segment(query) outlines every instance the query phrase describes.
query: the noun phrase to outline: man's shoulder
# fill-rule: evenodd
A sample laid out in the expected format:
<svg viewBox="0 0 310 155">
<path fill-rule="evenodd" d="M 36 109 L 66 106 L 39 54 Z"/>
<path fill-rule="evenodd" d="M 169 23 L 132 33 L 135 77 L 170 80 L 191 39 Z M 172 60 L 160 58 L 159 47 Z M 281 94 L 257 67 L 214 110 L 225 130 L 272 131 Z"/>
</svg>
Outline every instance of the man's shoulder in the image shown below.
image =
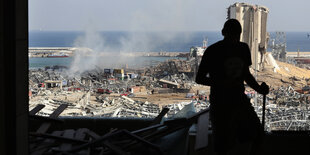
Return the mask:
<svg viewBox="0 0 310 155">
<path fill-rule="evenodd" d="M 248 44 L 244 42 L 239 42 L 239 44 L 243 47 L 248 48 Z"/>
<path fill-rule="evenodd" d="M 223 45 L 223 41 L 221 41 L 223 40 L 219 41 L 209 46 L 208 49 L 212 49 L 220 47 L 224 46 Z"/>
<path fill-rule="evenodd" d="M 224 40 L 221 40 L 211 45 L 207 48 L 207 51 L 218 50 L 221 48 L 228 48 L 232 46 L 233 45 L 229 42 L 225 42 Z M 243 49 L 249 49 L 249 47 L 247 43 L 243 42 L 238 42 L 237 45 L 237 47 L 241 47 Z M 236 45 L 235 42 L 234 44 Z"/>
</svg>

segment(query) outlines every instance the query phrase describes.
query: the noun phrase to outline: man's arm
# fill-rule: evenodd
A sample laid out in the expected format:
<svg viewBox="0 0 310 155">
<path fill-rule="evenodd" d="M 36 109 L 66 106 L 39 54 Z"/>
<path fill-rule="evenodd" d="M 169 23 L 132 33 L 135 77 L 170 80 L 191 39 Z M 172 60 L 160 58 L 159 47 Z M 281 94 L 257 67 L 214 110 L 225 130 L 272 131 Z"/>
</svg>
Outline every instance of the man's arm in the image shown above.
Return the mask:
<svg viewBox="0 0 310 155">
<path fill-rule="evenodd" d="M 246 70 L 246 75 L 245 80 L 248 85 L 253 89 L 258 92 L 260 87 L 260 86 L 255 79 L 251 73 L 250 72 L 248 67 Z"/>
<path fill-rule="evenodd" d="M 268 94 L 269 92 L 269 86 L 265 83 L 263 82 L 260 86 L 257 82 L 253 76 L 250 72 L 249 67 L 246 67 L 244 70 L 245 70 L 245 80 L 248 85 L 256 91 L 261 94 Z M 248 45 L 244 43 L 245 48 L 246 54 L 245 52 L 247 63 L 245 63 L 249 66 L 252 64 L 251 59 L 250 49 L 249 49 Z"/>
<path fill-rule="evenodd" d="M 246 70 L 246 75 L 245 80 L 248 85 L 253 89 L 259 93 L 262 94 L 267 94 L 269 93 L 269 89 L 268 85 L 266 85 L 263 81 L 262 85 L 259 85 L 251 73 L 250 72 L 248 67 Z"/>
<path fill-rule="evenodd" d="M 208 85 L 209 86 L 211 85 L 210 78 L 211 77 L 207 77 L 208 73 L 208 72 L 205 71 L 201 66 L 200 64 L 196 77 L 196 83 L 204 85 Z"/>
<path fill-rule="evenodd" d="M 196 77 L 195 82 L 199 84 L 206 85 L 210 86 L 211 85 L 209 73 L 209 68 L 208 63 L 209 63 L 207 59 L 208 59 L 207 52 L 206 50 L 203 56 L 200 64 L 198 70 Z"/>
</svg>

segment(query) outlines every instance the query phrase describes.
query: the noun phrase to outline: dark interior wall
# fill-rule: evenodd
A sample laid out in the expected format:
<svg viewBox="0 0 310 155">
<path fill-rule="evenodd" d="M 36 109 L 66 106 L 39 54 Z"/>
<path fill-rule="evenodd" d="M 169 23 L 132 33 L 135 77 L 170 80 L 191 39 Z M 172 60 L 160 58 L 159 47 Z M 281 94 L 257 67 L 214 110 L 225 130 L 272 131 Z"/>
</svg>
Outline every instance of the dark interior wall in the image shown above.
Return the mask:
<svg viewBox="0 0 310 155">
<path fill-rule="evenodd" d="M 2 1 L 0 1 L 0 78 L 1 84 L 3 84 L 4 78 L 3 74 L 4 72 L 4 61 L 3 63 L 4 49 L 3 45 L 4 43 L 4 26 L 3 21 L 4 23 L 3 14 L 3 10 L 4 2 Z M 4 137 L 5 135 L 5 128 L 4 123 L 5 125 L 4 108 L 4 98 L 3 100 L 4 94 L 3 96 L 5 88 L 1 86 L 0 89 L 0 126 L 0 137 Z M 5 139 L 4 138 L 0 138 L 0 153 L 5 153 L 5 147 L 3 144 L 5 143 Z"/>
<path fill-rule="evenodd" d="M 4 0 L 0 2 L 0 68 L 1 77 L 0 100 L 0 135 L 1 139 L 0 148 L 0 154 L 27 154 L 28 150 L 28 55 L 28 0 Z"/>
</svg>

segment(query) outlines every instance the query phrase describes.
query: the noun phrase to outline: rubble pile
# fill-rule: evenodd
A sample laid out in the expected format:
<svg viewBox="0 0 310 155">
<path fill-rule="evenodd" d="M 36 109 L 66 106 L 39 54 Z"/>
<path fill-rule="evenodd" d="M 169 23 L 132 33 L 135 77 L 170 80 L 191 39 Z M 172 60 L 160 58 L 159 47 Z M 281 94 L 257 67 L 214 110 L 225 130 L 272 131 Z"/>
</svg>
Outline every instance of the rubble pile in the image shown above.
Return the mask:
<svg viewBox="0 0 310 155">
<path fill-rule="evenodd" d="M 295 89 L 289 86 L 290 87 L 280 87 L 276 90 L 272 90 L 269 95 L 268 93 L 269 100 L 273 102 L 273 104 L 277 104 L 281 106 L 288 107 L 294 107 L 306 105 L 310 103 L 308 100 L 308 94 L 302 94 L 294 90 Z"/>
<path fill-rule="evenodd" d="M 189 61 L 176 59 L 170 59 L 170 60 L 160 63 L 157 66 L 153 67 L 149 67 L 145 69 L 145 75 L 149 76 L 153 76 L 156 78 L 160 79 L 168 75 L 170 75 L 182 73 L 189 73 L 193 72 L 192 69 L 192 65 Z"/>
<path fill-rule="evenodd" d="M 95 117 L 93 116 L 99 117 L 103 116 L 108 117 L 133 117 L 152 118 L 158 115 L 160 111 L 159 106 L 148 102 L 138 102 L 133 100 L 128 97 L 124 96 L 116 98 L 104 97 L 100 96 L 95 99 L 99 102 L 94 102 L 90 103 L 90 92 L 83 94 L 82 96 L 81 94 L 79 99 L 77 95 L 77 98 L 75 102 L 65 101 L 55 99 L 47 98 L 41 98 L 35 101 L 31 101 L 29 105 L 29 109 L 33 108 L 40 104 L 45 105 L 45 108 L 41 110 L 37 115 L 46 116 L 52 113 L 60 104 L 64 104 L 68 105 L 67 109 L 63 112 L 61 116 L 82 116 Z"/>
<path fill-rule="evenodd" d="M 200 119 L 208 117 L 209 108 L 199 113 L 195 114 L 190 105 L 185 107 L 171 119 L 167 120 L 163 120 L 162 118 L 170 109 L 163 109 L 161 112 L 150 124 L 139 127 L 135 127 L 132 131 L 125 129 L 111 128 L 107 124 L 107 128 L 111 129 L 108 132 L 98 133 L 98 130 L 94 131 L 94 128 L 90 129 L 86 128 L 62 129 L 52 131 L 48 131 L 52 123 L 59 123 L 63 121 L 57 118 L 68 106 L 62 103 L 49 117 L 44 117 L 36 115 L 46 106 L 42 105 L 39 105 L 33 108 L 29 113 L 30 123 L 34 123 L 35 121 L 44 120 L 38 128 L 29 128 L 29 138 L 30 142 L 29 146 L 30 154 L 108 154 L 175 154 L 179 154 L 186 151 L 186 147 L 171 149 L 170 145 L 173 144 L 172 146 L 179 145 L 181 140 L 185 147 L 188 128 Z M 178 139 L 178 141 L 164 141 L 161 139 L 170 139 L 168 138 Z M 184 118 L 182 119 L 174 119 L 176 118 Z M 199 122 L 197 126 L 200 126 Z"/>
<path fill-rule="evenodd" d="M 185 102 L 184 103 L 172 104 L 166 105 L 165 108 L 169 108 L 170 109 L 168 113 L 167 114 L 168 117 L 170 117 L 176 114 L 183 109 L 186 105 L 193 104 L 196 111 L 197 112 L 199 112 L 205 109 L 209 108 L 210 104 L 209 102 L 205 101 L 197 100 L 199 101 L 195 100 L 193 100 L 189 103 Z"/>
<path fill-rule="evenodd" d="M 97 67 L 94 69 L 73 75 L 69 75 L 66 69 L 49 68 L 34 70 L 29 70 L 29 105 L 30 109 L 39 104 L 47 105 L 38 115 L 49 115 L 59 104 L 65 104 L 69 106 L 62 114 L 62 116 L 77 116 L 100 117 L 130 117 L 153 118 L 157 116 L 163 107 L 167 107 L 171 110 L 165 116 L 170 117 L 175 114 L 188 104 L 193 104 L 197 112 L 209 107 L 209 103 L 207 99 L 208 93 L 203 91 L 207 88 L 198 87 L 196 83 L 192 81 L 194 69 L 193 64 L 196 61 L 190 61 L 174 59 L 159 63 L 154 66 L 146 67 L 142 69 L 104 69 Z M 267 96 L 266 113 L 266 126 L 268 130 L 292 130 L 309 129 L 309 124 L 310 115 L 308 111 L 308 107 L 310 98 L 308 94 L 302 94 L 305 92 L 310 92 L 310 88 L 300 90 L 296 90 L 290 86 L 286 86 L 287 83 L 282 82 L 283 86 L 270 84 L 271 80 L 296 81 L 293 76 L 288 79 L 276 76 L 273 73 L 267 72 L 265 77 L 270 77 L 267 83 L 273 88 Z M 262 114 L 262 96 L 258 95 L 257 104 L 255 108 L 260 118 Z M 292 72 L 292 68 L 287 69 Z"/>
<path fill-rule="evenodd" d="M 266 108 L 266 127 L 268 131 L 275 130 L 310 130 L 310 120 L 309 103 L 310 103 L 308 99 L 310 95 L 308 94 L 303 94 L 299 93 L 289 86 L 290 87 L 279 87 L 278 89 L 274 89 L 269 92 L 271 93 L 267 95 Z M 262 96 L 258 96 L 258 106 L 255 107 L 260 118 L 262 117 Z"/>
<path fill-rule="evenodd" d="M 186 74 L 182 73 L 180 74 L 178 74 L 168 75 L 162 78 L 162 79 L 175 82 L 176 83 L 180 84 L 182 88 L 189 89 L 191 88 L 191 85 L 195 84 L 194 81 L 191 80 Z"/>
<path fill-rule="evenodd" d="M 76 95 L 76 101 L 74 102 L 68 100 L 66 101 L 48 98 L 41 98 L 38 100 L 30 102 L 29 109 L 32 109 L 38 105 L 42 104 L 46 106 L 37 114 L 43 116 L 47 116 L 51 114 L 59 105 L 64 104 L 68 106 L 66 110 L 60 116 L 76 116 L 99 117 L 130 117 L 149 118 L 153 118 L 157 116 L 160 112 L 160 108 L 166 107 L 170 109 L 170 110 L 166 117 L 170 117 L 182 110 L 184 106 L 193 103 L 196 110 L 198 112 L 209 107 L 209 103 L 205 101 L 201 101 L 193 100 L 189 103 L 185 102 L 176 104 L 172 104 L 161 107 L 159 105 L 151 103 L 147 101 L 144 102 L 140 101 L 136 101 L 126 96 L 116 97 L 112 97 L 105 95 L 101 95 L 96 97 L 97 102 L 89 103 L 90 92 L 80 95 Z M 64 91 L 57 95 L 70 95 L 70 93 Z M 47 95 L 52 93 L 48 90 L 45 92 Z"/>
<path fill-rule="evenodd" d="M 45 67 L 45 69 L 29 70 L 29 110 L 40 104 L 47 105 L 37 114 L 44 116 L 51 114 L 60 104 L 64 104 L 68 106 L 61 116 L 76 116 L 99 117 L 130 117 L 153 118 L 157 116 L 162 108 L 167 104 L 173 103 L 173 105 L 169 105 L 170 112 L 165 117 L 169 117 L 181 110 L 186 105 L 193 102 L 198 111 L 207 108 L 209 104 L 205 98 L 200 100 L 196 98 L 186 99 L 186 93 L 190 90 L 192 85 L 196 85 L 191 79 L 188 73 L 191 68 L 190 64 L 184 60 L 171 60 L 159 63 L 156 67 L 149 67 L 145 70 L 153 70 L 152 74 L 149 75 L 141 69 L 102 69 L 98 67 L 83 72 L 70 75 L 66 69 L 61 68 L 61 70 L 56 68 Z M 155 94 L 157 93 L 165 94 L 173 100 L 174 96 L 168 93 L 183 93 L 183 99 L 175 97 L 174 101 L 162 99 L 160 102 L 152 103 L 154 100 L 148 101 L 147 95 Z M 167 73 L 167 64 L 171 70 Z M 185 102 L 180 100 L 188 100 Z"/>
<path fill-rule="evenodd" d="M 103 115 L 101 116 L 110 117 L 132 117 L 149 118 L 153 118 L 157 116 L 159 114 L 160 110 L 158 105 L 147 102 L 148 101 L 144 102 L 135 101 L 128 97 L 124 96 L 121 96 L 123 97 L 112 99 L 108 98 L 110 97 L 104 97 L 102 100 L 98 96 L 98 100 L 101 100 L 102 104 L 103 109 L 102 111 Z"/>
</svg>

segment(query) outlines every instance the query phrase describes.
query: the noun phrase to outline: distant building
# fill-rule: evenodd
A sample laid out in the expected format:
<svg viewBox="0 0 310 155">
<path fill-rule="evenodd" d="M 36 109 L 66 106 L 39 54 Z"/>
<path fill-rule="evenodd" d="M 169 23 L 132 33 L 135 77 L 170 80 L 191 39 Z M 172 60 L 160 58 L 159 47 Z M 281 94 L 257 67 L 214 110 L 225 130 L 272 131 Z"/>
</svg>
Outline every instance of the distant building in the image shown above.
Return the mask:
<svg viewBox="0 0 310 155">
<path fill-rule="evenodd" d="M 199 47 L 200 46 L 194 46 L 190 48 L 190 52 L 189 56 L 192 57 L 202 57 L 207 47 L 207 39 L 204 39 L 203 42 L 203 46 Z"/>
</svg>

